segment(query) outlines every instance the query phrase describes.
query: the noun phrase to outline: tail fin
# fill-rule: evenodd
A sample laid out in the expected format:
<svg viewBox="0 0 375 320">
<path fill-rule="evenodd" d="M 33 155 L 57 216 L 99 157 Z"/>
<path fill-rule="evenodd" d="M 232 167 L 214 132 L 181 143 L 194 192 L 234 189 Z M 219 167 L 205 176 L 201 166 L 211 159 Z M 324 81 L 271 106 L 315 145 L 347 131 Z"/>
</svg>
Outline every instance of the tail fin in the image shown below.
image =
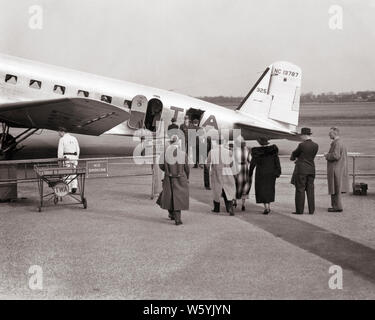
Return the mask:
<svg viewBox="0 0 375 320">
<path fill-rule="evenodd" d="M 275 62 L 266 69 L 247 95 L 240 104 L 237 110 L 244 113 L 248 113 L 262 119 L 271 119 L 294 126 L 298 125 L 300 99 L 301 75 L 301 69 L 297 66 L 288 62 Z"/>
</svg>

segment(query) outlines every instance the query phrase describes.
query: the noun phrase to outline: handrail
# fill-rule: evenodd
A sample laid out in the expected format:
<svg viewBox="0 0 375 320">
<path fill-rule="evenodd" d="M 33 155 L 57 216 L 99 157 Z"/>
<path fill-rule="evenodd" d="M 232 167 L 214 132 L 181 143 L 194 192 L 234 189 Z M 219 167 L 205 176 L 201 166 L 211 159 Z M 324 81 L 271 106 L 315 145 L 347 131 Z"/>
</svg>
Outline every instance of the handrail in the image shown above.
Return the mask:
<svg viewBox="0 0 375 320">
<path fill-rule="evenodd" d="M 63 161 L 67 159 L 61 158 L 44 158 L 42 159 L 36 159 L 14 160 L 0 160 L 0 165 L 5 165 L 10 164 L 8 165 L 19 164 L 32 164 L 43 163 L 54 162 Z M 96 161 L 115 160 L 136 159 L 138 158 L 143 159 L 148 158 L 152 158 L 152 156 L 141 156 L 136 157 L 130 156 L 119 156 L 115 157 L 108 157 L 86 158 L 81 158 L 77 161 Z"/>
</svg>

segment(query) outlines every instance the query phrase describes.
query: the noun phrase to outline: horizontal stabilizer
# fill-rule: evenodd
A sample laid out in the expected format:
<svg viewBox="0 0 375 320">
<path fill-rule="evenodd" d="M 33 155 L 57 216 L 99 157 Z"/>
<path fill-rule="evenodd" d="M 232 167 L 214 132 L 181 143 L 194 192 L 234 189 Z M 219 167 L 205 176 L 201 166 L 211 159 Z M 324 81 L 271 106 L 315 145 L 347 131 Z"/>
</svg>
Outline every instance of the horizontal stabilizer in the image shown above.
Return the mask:
<svg viewBox="0 0 375 320">
<path fill-rule="evenodd" d="M 245 140 L 255 140 L 261 137 L 266 137 L 269 139 L 286 139 L 290 140 L 301 141 L 301 136 L 297 133 L 284 131 L 273 129 L 262 127 L 253 126 L 246 124 L 238 123 L 234 123 L 234 129 L 241 129 L 241 134 Z"/>
</svg>

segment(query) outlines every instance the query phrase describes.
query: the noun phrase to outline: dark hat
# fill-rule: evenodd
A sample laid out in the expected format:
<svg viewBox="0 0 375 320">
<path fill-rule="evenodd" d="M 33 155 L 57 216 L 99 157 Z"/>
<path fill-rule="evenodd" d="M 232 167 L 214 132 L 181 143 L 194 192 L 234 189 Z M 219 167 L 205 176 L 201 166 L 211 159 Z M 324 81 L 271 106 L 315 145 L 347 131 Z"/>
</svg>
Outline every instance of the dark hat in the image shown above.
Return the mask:
<svg viewBox="0 0 375 320">
<path fill-rule="evenodd" d="M 268 139 L 269 140 L 267 137 L 261 136 L 263 137 L 259 137 L 257 140 L 260 145 L 264 146 L 269 144 L 269 143 Z"/>
<path fill-rule="evenodd" d="M 58 126 L 58 131 L 61 132 L 67 132 L 67 129 L 64 127 L 60 126 L 59 128 Z"/>
<path fill-rule="evenodd" d="M 311 135 L 312 133 L 310 128 L 305 127 L 301 129 L 301 135 Z"/>
</svg>

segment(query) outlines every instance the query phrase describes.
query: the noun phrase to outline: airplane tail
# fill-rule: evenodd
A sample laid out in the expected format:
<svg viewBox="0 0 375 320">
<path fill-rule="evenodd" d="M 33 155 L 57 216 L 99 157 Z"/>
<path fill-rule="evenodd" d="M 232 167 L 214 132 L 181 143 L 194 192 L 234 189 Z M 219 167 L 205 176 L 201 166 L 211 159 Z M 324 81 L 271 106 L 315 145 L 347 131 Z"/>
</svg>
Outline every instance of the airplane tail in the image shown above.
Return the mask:
<svg viewBox="0 0 375 320">
<path fill-rule="evenodd" d="M 250 114 L 258 118 L 266 120 L 271 119 L 281 123 L 281 125 L 287 126 L 291 129 L 295 129 L 298 124 L 300 100 L 301 76 L 301 69 L 297 66 L 288 62 L 275 62 L 266 69 L 247 95 L 236 109 L 243 113 Z"/>
</svg>

